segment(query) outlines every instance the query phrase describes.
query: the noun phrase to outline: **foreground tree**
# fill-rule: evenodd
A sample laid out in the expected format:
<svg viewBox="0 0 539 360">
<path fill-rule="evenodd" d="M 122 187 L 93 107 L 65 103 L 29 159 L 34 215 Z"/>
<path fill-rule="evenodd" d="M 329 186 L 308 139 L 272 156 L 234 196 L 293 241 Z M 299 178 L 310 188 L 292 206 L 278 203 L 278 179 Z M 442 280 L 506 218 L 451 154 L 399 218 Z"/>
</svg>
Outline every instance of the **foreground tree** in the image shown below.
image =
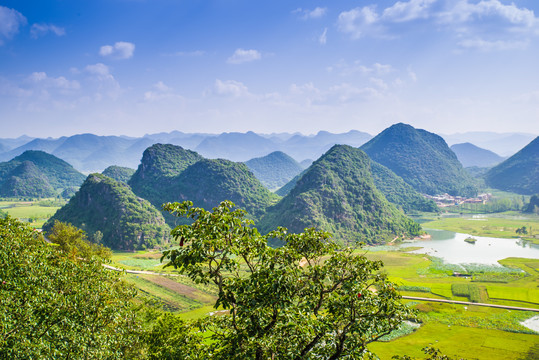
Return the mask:
<svg viewBox="0 0 539 360">
<path fill-rule="evenodd" d="M 56 235 L 59 246 L 46 243 L 41 235 L 13 218 L 0 219 L 0 359 L 125 359 L 136 346 L 138 326 L 135 321 L 135 314 L 131 300 L 135 294 L 134 290 L 123 282 L 118 273 L 103 269 L 99 256 L 85 259 L 80 257 L 80 237 L 66 239 L 61 235 L 77 235 L 77 230 L 64 225 L 58 227 Z"/>
<path fill-rule="evenodd" d="M 232 210 L 234 203 L 224 201 L 211 212 L 195 207 L 189 202 L 165 204 L 164 210 L 194 220 L 191 224 L 176 227 L 171 233 L 179 242 L 180 248 L 164 252 L 163 259 L 198 283 L 214 283 L 218 288 L 218 299 L 215 306 L 229 310 L 226 315 L 207 317 L 196 324 L 203 332 L 196 337 L 183 335 L 175 343 L 177 353 L 182 353 L 184 358 L 243 359 L 319 359 L 360 358 L 368 355 L 367 345 L 392 331 L 405 319 L 413 316 L 412 311 L 399 301 L 400 297 L 394 287 L 379 270 L 383 262 L 369 260 L 352 248 L 340 248 L 332 242 L 328 233 L 309 229 L 300 234 L 289 234 L 283 227 L 262 236 L 242 210 Z M 279 248 L 272 248 L 267 245 L 269 238 L 279 240 L 285 245 Z M 160 353 L 153 347 L 153 356 L 157 358 L 166 352 Z M 185 325 L 182 334 L 194 334 Z M 201 342 L 201 334 L 209 338 Z M 192 352 L 194 343 L 197 344 L 196 352 Z M 159 341 L 166 343 L 160 335 Z"/>
</svg>

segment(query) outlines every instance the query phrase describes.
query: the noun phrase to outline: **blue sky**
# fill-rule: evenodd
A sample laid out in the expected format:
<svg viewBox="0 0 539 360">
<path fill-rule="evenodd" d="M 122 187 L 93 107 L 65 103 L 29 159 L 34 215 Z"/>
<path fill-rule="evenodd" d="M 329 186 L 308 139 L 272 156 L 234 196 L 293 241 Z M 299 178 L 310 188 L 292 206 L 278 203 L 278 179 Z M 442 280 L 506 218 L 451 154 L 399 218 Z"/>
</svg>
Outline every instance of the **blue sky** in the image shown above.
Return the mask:
<svg viewBox="0 0 539 360">
<path fill-rule="evenodd" d="M 482 131 L 539 133 L 539 5 L 537 1 L 467 0 L 349 1 L 319 2 L 314 1 L 190 0 L 49 0 L 33 1 L 0 1 L 0 137 L 15 137 L 25 134 L 38 137 L 57 136 L 88 132 L 104 135 L 125 135 L 136 136 L 163 131 L 206 132 L 214 133 L 237 131 L 314 133 L 320 130 L 342 132 L 355 129 L 375 134 L 394 123 L 403 122 L 438 133 Z"/>
</svg>

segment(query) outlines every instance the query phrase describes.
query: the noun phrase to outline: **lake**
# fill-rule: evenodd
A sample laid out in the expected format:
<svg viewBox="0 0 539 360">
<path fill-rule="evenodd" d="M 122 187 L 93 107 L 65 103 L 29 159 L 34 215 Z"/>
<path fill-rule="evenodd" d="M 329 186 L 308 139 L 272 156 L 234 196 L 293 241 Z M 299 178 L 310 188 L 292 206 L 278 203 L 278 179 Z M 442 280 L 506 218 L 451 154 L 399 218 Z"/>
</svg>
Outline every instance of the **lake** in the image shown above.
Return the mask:
<svg viewBox="0 0 539 360">
<path fill-rule="evenodd" d="M 468 263 L 489 264 L 498 264 L 497 261 L 509 257 L 534 258 L 539 258 L 539 246 L 519 239 L 492 238 L 490 237 L 472 236 L 468 234 L 458 233 L 450 231 L 424 228 L 425 231 L 431 235 L 431 240 L 416 240 L 408 241 L 400 246 L 402 247 L 413 246 L 420 246 L 423 248 L 410 253 L 423 253 L 443 259 L 445 263 L 460 264 Z M 477 240 L 475 244 L 471 244 L 464 241 L 467 237 L 472 237 Z"/>
</svg>

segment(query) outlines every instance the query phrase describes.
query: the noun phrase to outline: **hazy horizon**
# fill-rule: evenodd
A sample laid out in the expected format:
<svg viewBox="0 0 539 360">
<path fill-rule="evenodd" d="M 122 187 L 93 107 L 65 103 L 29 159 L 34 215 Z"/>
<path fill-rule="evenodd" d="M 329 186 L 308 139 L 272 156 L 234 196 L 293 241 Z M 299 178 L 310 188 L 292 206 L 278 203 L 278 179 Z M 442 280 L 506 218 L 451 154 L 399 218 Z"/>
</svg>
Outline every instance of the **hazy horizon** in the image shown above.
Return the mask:
<svg viewBox="0 0 539 360">
<path fill-rule="evenodd" d="M 1 138 L 14 138 L 24 135 L 43 138 L 87 133 L 139 137 L 148 134 L 178 130 L 187 133 L 257 132 L 265 134 L 287 132 L 309 135 L 322 131 L 341 133 L 356 130 L 375 135 L 393 124 L 401 122 L 439 134 L 454 134 L 474 131 L 539 134 L 539 74 L 536 63 L 539 58 L 539 3 L 532 1 L 472 0 L 342 1 L 337 4 L 306 1 L 237 1 L 173 2 L 162 0 L 97 0 L 92 2 L 32 1 L 7 0 L 0 5 L 0 100 Z"/>
</svg>

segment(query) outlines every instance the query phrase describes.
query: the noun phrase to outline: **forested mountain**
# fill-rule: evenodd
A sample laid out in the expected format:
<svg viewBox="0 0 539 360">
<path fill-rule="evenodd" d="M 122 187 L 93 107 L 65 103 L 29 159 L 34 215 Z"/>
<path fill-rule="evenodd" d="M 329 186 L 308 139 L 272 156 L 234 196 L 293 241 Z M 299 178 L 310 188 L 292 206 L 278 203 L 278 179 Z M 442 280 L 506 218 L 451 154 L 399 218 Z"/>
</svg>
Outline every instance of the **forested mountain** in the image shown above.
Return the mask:
<svg viewBox="0 0 539 360">
<path fill-rule="evenodd" d="M 117 166 L 109 166 L 109 167 L 105 169 L 102 173 L 102 174 L 111 178 L 117 181 L 127 184 L 135 172 L 135 170 L 130 168 Z"/>
<path fill-rule="evenodd" d="M 420 227 L 387 201 L 374 184 L 370 168 L 370 159 L 362 150 L 344 145 L 336 145 L 311 165 L 300 178 L 293 189 L 277 204 L 269 209 L 258 225 L 265 232 L 284 225 L 292 232 L 301 232 L 305 228 L 313 226 L 334 234 L 335 238 L 343 242 L 365 241 L 369 243 L 390 239 L 402 234 L 417 234 Z"/>
<path fill-rule="evenodd" d="M 217 206 L 222 200 L 231 200 L 239 207 L 247 210 L 254 217 L 261 215 L 267 206 L 276 201 L 277 196 L 270 193 L 244 164 L 221 159 L 213 160 L 205 159 L 196 152 L 184 149 L 178 146 L 157 144 L 145 150 L 141 163 L 129 183 L 137 195 L 149 200 L 155 207 L 160 207 L 163 203 L 187 200 L 193 201 L 195 206 L 210 208 Z"/>
<path fill-rule="evenodd" d="M 73 187 L 78 187 L 84 180 L 85 176 L 77 171 L 68 163 L 54 156 L 41 151 L 27 151 L 22 154 L 7 162 L 0 163 L 0 196 L 9 197 L 16 197 L 20 196 L 29 197 L 47 197 L 59 195 L 66 189 Z"/>
<path fill-rule="evenodd" d="M 477 194 L 477 186 L 469 174 L 464 169 L 453 152 L 449 148 L 443 139 L 439 136 L 424 130 L 416 129 L 409 125 L 398 123 L 386 129 L 361 147 L 369 156 L 373 160 L 387 167 L 418 191 L 422 193 L 433 195 L 444 193 L 455 195 L 471 196 Z"/>
<path fill-rule="evenodd" d="M 470 143 L 463 143 L 459 144 L 453 144 L 450 148 L 456 155 L 458 159 L 464 167 L 491 167 L 501 162 L 505 159 L 494 152 L 476 146 Z"/>
<path fill-rule="evenodd" d="M 176 177 L 189 166 L 204 158 L 194 151 L 183 149 L 182 147 L 169 144 L 155 144 L 145 150 L 141 161 L 136 171 L 128 183 L 132 188 L 134 193 L 148 200 L 157 207 L 160 208 L 163 203 L 173 201 L 167 192 L 172 185 Z"/>
<path fill-rule="evenodd" d="M 254 218 L 258 218 L 265 212 L 266 208 L 280 198 L 266 189 L 247 167 L 245 164 L 222 159 L 203 159 L 188 167 L 177 177 L 173 180 L 171 186 L 167 192 L 168 202 L 189 200 L 194 202 L 194 206 L 210 209 L 216 206 L 223 200 L 229 200 L 235 203 L 237 207 L 244 209 Z"/>
<path fill-rule="evenodd" d="M 386 167 L 371 160 L 371 170 L 374 183 L 377 189 L 380 190 L 387 200 L 395 205 L 406 213 L 409 213 L 414 211 L 433 212 L 438 212 L 438 207 L 434 201 L 426 198 L 419 193 L 410 185 L 392 171 Z"/>
<path fill-rule="evenodd" d="M 539 193 L 539 137 L 537 137 L 517 153 L 498 165 L 490 169 L 485 176 L 485 182 L 490 186 L 499 189 L 529 195 Z"/>
<path fill-rule="evenodd" d="M 286 154 L 280 151 L 276 151 L 263 157 L 255 158 L 245 162 L 247 166 L 261 182 L 265 186 L 270 190 L 274 190 L 280 188 L 305 169 L 295 160 Z"/>
<path fill-rule="evenodd" d="M 46 233 L 52 229 L 55 220 L 70 223 L 87 232 L 90 239 L 95 238 L 97 231 L 101 232 L 103 245 L 117 250 L 129 250 L 149 248 L 164 243 L 168 240 L 170 229 L 165 223 L 164 219 L 160 212 L 146 200 L 136 196 L 127 185 L 98 173 L 89 175 L 77 192 L 64 207 L 58 210 L 54 216 L 47 221 L 43 228 Z"/>
</svg>

